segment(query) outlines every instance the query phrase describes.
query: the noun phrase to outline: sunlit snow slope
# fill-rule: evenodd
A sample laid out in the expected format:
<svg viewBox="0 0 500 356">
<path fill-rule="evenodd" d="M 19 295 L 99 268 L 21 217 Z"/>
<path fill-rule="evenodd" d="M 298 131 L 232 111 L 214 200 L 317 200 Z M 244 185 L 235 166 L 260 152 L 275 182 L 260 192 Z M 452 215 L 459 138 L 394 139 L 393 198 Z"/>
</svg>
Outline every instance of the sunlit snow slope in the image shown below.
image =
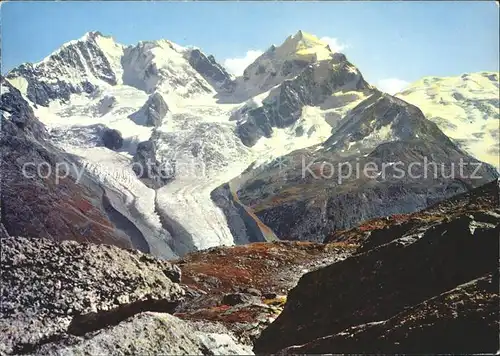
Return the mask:
<svg viewBox="0 0 500 356">
<path fill-rule="evenodd" d="M 492 164 L 500 170 L 499 138 L 500 125 L 499 102 L 499 74 L 495 72 L 478 72 L 455 77 L 426 77 L 414 83 L 407 89 L 396 95 L 404 100 L 417 106 L 423 111 L 427 119 L 435 122 L 446 135 L 453 139 L 465 150 L 470 154 L 483 161 Z"/>
</svg>

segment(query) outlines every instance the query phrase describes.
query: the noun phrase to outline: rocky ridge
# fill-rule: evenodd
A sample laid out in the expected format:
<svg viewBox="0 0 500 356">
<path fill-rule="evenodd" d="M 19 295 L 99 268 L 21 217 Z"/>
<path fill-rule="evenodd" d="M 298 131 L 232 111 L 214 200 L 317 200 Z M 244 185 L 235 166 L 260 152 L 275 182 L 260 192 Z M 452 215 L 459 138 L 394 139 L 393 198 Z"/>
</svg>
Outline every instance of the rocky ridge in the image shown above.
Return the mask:
<svg viewBox="0 0 500 356">
<path fill-rule="evenodd" d="M 81 184 L 76 183 L 76 174 L 75 170 L 78 166 L 70 157 L 50 143 L 46 128 L 34 115 L 33 111 L 17 89 L 2 77 L 1 84 L 3 92 L 1 97 L 2 129 L 0 140 L 2 148 L 1 162 L 2 174 L 1 188 L 2 196 L 2 221 L 6 231 L 12 235 L 18 235 L 49 238 L 57 236 L 58 240 L 70 239 L 80 241 L 92 241 L 112 244 L 124 247 L 133 247 L 133 243 L 128 236 L 118 229 L 110 219 L 102 203 L 103 195 L 102 188 L 87 175 L 81 176 Z M 56 169 L 59 165 L 61 175 L 56 178 Z M 42 174 L 36 173 L 38 168 Z"/>
<path fill-rule="evenodd" d="M 412 84 L 396 96 L 420 108 L 429 120 L 435 122 L 444 133 L 471 155 L 500 169 L 500 154 L 498 129 L 500 117 L 500 103 L 498 97 L 500 83 L 498 72 L 478 72 L 476 73 L 468 73 L 454 77 L 425 77 Z"/>
<path fill-rule="evenodd" d="M 275 322 L 265 329 L 255 343 L 256 353 L 273 353 L 285 349 L 281 353 L 326 353 L 333 352 L 358 353 L 371 352 L 390 353 L 394 352 L 419 353 L 495 352 L 498 347 L 498 257 L 500 226 L 499 180 L 446 202 L 456 207 L 456 213 L 450 216 L 418 215 L 406 225 L 390 225 L 380 230 L 374 229 L 358 252 L 345 260 L 304 275 L 295 288 L 290 291 L 285 308 Z"/>
<path fill-rule="evenodd" d="M 338 230 L 347 229 L 371 218 L 415 212 L 435 203 L 484 184 L 499 176 L 495 168 L 468 155 L 440 131 L 436 124 L 426 119 L 418 108 L 401 100 L 379 92 L 374 93 L 352 109 L 332 135 L 322 144 L 294 151 L 265 166 L 251 165 L 243 174 L 228 183 L 235 188 L 238 201 L 247 208 L 280 239 L 322 241 L 324 237 Z M 229 223 L 234 225 L 233 231 L 242 231 L 236 227 L 241 223 L 233 217 L 240 212 L 226 186 L 221 186 L 212 193 L 225 212 Z"/>
</svg>

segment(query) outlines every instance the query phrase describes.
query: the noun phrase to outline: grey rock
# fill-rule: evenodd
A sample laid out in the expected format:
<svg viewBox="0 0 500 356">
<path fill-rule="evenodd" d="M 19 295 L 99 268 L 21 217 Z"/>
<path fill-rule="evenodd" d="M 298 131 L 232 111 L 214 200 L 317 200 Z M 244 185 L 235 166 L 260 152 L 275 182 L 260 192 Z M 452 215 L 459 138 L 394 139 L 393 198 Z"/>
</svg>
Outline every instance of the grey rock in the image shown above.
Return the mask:
<svg viewBox="0 0 500 356">
<path fill-rule="evenodd" d="M 207 333 L 197 331 L 187 322 L 168 314 L 147 312 L 130 318 L 115 326 L 78 338 L 67 339 L 62 342 L 46 344 L 38 350 L 37 354 L 50 355 L 72 355 L 76 354 L 99 355 L 107 354 L 120 355 L 138 354 L 143 355 L 240 355 L 249 355 L 253 354 L 250 347 L 238 344 L 233 337 L 227 334 Z"/>
<path fill-rule="evenodd" d="M 153 189 L 157 189 L 163 186 L 175 178 L 175 162 L 171 162 L 163 164 L 157 160 L 156 146 L 153 139 L 148 141 L 140 142 L 137 147 L 136 153 L 133 158 L 133 163 L 132 167 L 135 173 L 145 185 Z"/>
<path fill-rule="evenodd" d="M 35 67 L 31 64 L 24 64 L 11 71 L 7 76 L 9 78 L 15 78 L 21 76 L 28 82 L 27 89 L 27 98 L 37 105 L 48 106 L 49 102 L 53 100 L 57 100 L 68 101 L 71 94 L 78 94 L 85 93 L 90 94 L 96 91 L 97 87 L 88 80 L 87 69 L 94 77 L 114 86 L 117 82 L 116 75 L 112 69 L 108 60 L 96 41 L 98 37 L 103 36 L 98 32 L 91 32 L 85 40 L 77 41 L 64 47 L 52 54 L 49 58 L 40 65 Z M 74 76 L 75 69 L 83 80 L 77 84 L 64 81 L 62 78 Z"/>
<path fill-rule="evenodd" d="M 112 150 L 116 150 L 121 148 L 123 145 L 123 139 L 121 134 L 118 130 L 114 129 L 105 129 L 102 135 L 102 141 L 104 146 Z"/>
<path fill-rule="evenodd" d="M 231 293 L 233 294 L 228 294 L 224 295 L 221 301 L 222 304 L 226 305 L 235 306 L 233 305 L 244 304 L 254 302 L 258 299 L 253 295 L 244 293 Z"/>
<path fill-rule="evenodd" d="M 150 310 L 171 312 L 179 300 L 183 298 L 184 290 L 170 279 L 179 280 L 180 276 L 179 269 L 171 264 L 133 250 L 124 250 L 116 247 L 104 245 L 85 244 L 69 241 L 59 243 L 45 239 L 29 239 L 18 237 L 2 238 L 2 254 L 1 258 L 3 291 L 0 324 L 0 352 L 7 353 L 28 349 L 64 333 L 82 335 L 118 322 L 139 312 Z"/>
<path fill-rule="evenodd" d="M 151 94 L 146 102 L 140 110 L 130 116 L 131 119 L 138 124 L 146 126 L 157 127 L 161 126 L 166 115 L 169 109 L 167 104 L 160 93 L 154 92 L 156 93 Z"/>
<path fill-rule="evenodd" d="M 3 89 L 1 99 L 2 110 L 0 140 L 2 151 L 0 158 L 2 175 L 0 191 L 2 192 L 2 222 L 8 234 L 12 236 L 22 235 L 28 237 L 53 239 L 58 241 L 67 239 L 111 244 L 123 247 L 133 247 L 129 237 L 117 228 L 110 220 L 103 206 L 103 190 L 84 172 L 77 183 L 75 170 L 81 168 L 71 156 L 53 146 L 48 139 L 48 134 L 44 126 L 34 115 L 33 111 L 18 90 L 14 88 L 2 77 L 1 84 Z M 59 175 L 54 174 L 59 164 Z M 81 208 L 86 214 L 77 213 Z M 17 117 L 16 121 L 11 119 Z"/>
<path fill-rule="evenodd" d="M 348 113 L 335 133 L 324 143 L 323 148 L 313 147 L 297 150 L 276 160 L 281 164 L 269 164 L 263 169 L 254 166 L 227 184 L 238 186 L 238 199 L 247 209 L 242 213 L 230 205 L 235 198 L 224 185 L 212 192 L 212 198 L 225 213 L 236 241 L 248 238 L 248 229 L 242 229 L 240 220 L 257 206 L 256 216 L 266 226 L 271 229 L 278 238 L 296 240 L 322 241 L 334 231 L 350 228 L 368 219 L 412 212 L 423 209 L 439 201 L 469 190 L 496 179 L 500 175 L 494 168 L 468 155 L 439 130 L 436 124 L 426 119 L 420 109 L 399 99 L 376 91 Z M 364 173 L 364 167 L 377 166 L 377 175 Z M 378 134 L 382 128 L 390 128 L 391 134 L 386 136 Z M 403 172 L 403 177 L 394 166 L 395 162 Z M 263 122 L 270 127 L 262 115 Z"/>
<path fill-rule="evenodd" d="M 227 71 L 221 65 L 217 63 L 215 59 L 212 55 L 206 56 L 204 53 L 197 49 L 195 49 L 190 51 L 188 60 L 191 66 L 200 74 L 216 89 L 224 89 L 229 90 L 232 86 L 232 82 L 231 77 Z"/>
</svg>

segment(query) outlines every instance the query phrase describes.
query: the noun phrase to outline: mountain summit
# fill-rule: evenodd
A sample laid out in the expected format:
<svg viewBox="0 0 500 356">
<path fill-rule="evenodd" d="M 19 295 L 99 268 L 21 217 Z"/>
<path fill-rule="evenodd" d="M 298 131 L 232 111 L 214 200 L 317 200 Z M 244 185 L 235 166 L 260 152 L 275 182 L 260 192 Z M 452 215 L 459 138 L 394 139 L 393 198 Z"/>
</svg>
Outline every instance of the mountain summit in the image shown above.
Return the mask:
<svg viewBox="0 0 500 356">
<path fill-rule="evenodd" d="M 295 35 L 288 37 L 282 45 L 276 48 L 275 52 L 277 57 L 286 57 L 290 59 L 294 58 L 301 60 L 305 60 L 312 59 L 312 61 L 331 59 L 332 53 L 326 42 L 322 41 L 314 35 L 299 30 Z"/>
<path fill-rule="evenodd" d="M 322 41 L 315 36 L 299 30 L 295 35 L 290 36 L 279 46 L 272 46 L 244 70 L 243 77 L 239 85 L 247 94 L 247 96 L 253 96 L 265 92 L 285 80 L 295 77 L 307 66 L 324 61 L 329 61 L 340 62 L 345 60 L 345 56 L 339 53 L 337 54 L 333 53 L 327 43 Z"/>
</svg>

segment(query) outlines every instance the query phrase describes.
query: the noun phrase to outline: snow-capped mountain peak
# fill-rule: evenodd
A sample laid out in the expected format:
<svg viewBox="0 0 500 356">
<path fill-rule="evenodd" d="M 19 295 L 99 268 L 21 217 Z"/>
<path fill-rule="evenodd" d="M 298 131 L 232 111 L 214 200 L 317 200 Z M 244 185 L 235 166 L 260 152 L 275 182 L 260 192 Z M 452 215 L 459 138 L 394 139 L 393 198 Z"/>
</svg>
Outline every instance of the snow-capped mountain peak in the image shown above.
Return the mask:
<svg viewBox="0 0 500 356">
<path fill-rule="evenodd" d="M 237 79 L 238 85 L 242 93 L 246 93 L 250 97 L 265 92 L 286 80 L 296 77 L 308 66 L 323 61 L 337 61 L 340 59 L 346 59 L 344 55 L 332 52 L 328 44 L 317 37 L 311 34 L 299 30 L 297 33 L 286 38 L 284 42 L 278 46 L 272 46 L 244 70 L 243 77 Z"/>
<path fill-rule="evenodd" d="M 165 39 L 154 41 L 141 41 L 135 45 L 125 46 L 116 42 L 111 36 L 106 36 L 96 30 L 84 34 L 81 38 L 68 42 L 38 63 L 22 65 L 8 73 L 7 78 L 26 97 L 34 104 L 47 107 L 53 101 L 68 102 L 72 94 L 94 94 L 98 91 L 106 91 L 110 86 L 123 85 L 130 86 L 149 94 L 158 91 L 177 97 L 188 97 L 215 93 L 219 88 L 231 81 L 231 77 L 215 60 L 212 56 L 207 56 L 197 49 L 188 49 Z"/>
<path fill-rule="evenodd" d="M 318 60 L 331 59 L 332 53 L 327 43 L 313 35 L 299 30 L 296 34 L 287 38 L 282 45 L 276 48 L 275 53 L 276 57 L 287 60 L 293 59 L 315 61 Z"/>
</svg>

